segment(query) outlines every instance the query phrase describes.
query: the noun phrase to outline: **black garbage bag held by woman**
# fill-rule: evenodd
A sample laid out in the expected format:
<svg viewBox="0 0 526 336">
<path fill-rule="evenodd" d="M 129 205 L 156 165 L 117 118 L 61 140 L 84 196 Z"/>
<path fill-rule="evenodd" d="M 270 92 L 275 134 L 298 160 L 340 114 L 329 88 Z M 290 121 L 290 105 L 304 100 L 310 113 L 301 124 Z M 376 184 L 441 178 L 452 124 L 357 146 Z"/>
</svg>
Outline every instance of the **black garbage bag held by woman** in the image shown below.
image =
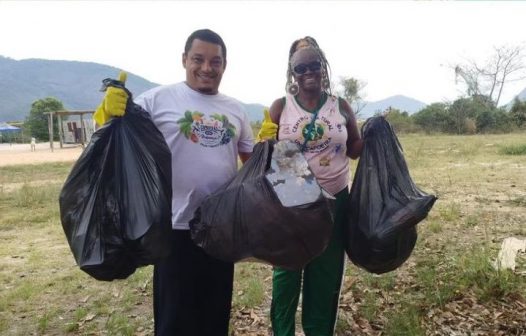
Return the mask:
<svg viewBox="0 0 526 336">
<path fill-rule="evenodd" d="M 190 226 L 193 241 L 210 255 L 224 261 L 233 262 L 250 260 L 260 261 L 291 270 L 301 269 L 312 259 L 323 252 L 329 241 L 332 230 L 332 215 L 330 209 L 331 196 L 323 192 L 302 154 L 299 146 L 291 141 L 265 141 L 255 145 L 251 158 L 246 162 L 233 180 L 214 194 L 206 198 L 196 212 Z"/>
<path fill-rule="evenodd" d="M 435 196 L 426 194 L 415 185 L 410 177 L 407 165 L 403 156 L 402 148 L 390 124 L 382 117 L 373 117 L 368 119 L 362 127 L 363 149 L 354 178 L 349 198 L 348 226 L 347 230 L 346 251 L 352 262 L 370 272 L 380 274 L 394 270 L 404 263 L 411 254 L 417 239 L 416 225 L 425 218 L 436 200 Z"/>
<path fill-rule="evenodd" d="M 59 200 L 62 225 L 75 259 L 81 269 L 96 279 L 109 281 L 128 277 L 140 266 L 152 264 L 169 253 L 170 249 L 171 215 L 171 154 L 162 135 L 152 122 L 149 114 L 131 101 L 131 93 L 125 89 L 122 82 L 107 79 L 103 83 L 107 86 L 118 86 L 126 90 L 129 96 L 125 116 L 111 119 L 92 135 L 90 142 L 73 167 L 61 191 Z"/>
</svg>

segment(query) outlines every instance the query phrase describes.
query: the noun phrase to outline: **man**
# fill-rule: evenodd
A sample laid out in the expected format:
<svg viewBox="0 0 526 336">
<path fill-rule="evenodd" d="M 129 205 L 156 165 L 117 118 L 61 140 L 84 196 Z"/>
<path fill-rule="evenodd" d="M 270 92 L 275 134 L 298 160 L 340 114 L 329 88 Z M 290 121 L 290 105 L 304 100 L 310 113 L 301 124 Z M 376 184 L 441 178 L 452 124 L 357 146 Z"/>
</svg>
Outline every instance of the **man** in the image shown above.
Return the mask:
<svg viewBox="0 0 526 336">
<path fill-rule="evenodd" d="M 196 30 L 188 37 L 181 62 L 186 70 L 186 81 L 171 85 L 157 87 L 142 94 L 134 101 L 151 114 L 153 121 L 162 133 L 172 153 L 172 228 L 173 250 L 170 256 L 154 266 L 154 315 L 156 335 L 228 335 L 233 281 L 233 264 L 220 261 L 207 255 L 191 241 L 188 223 L 202 200 L 234 177 L 237 171 L 237 155 L 243 163 L 249 158 L 253 145 L 253 136 L 248 117 L 240 102 L 221 94 L 218 90 L 226 65 L 226 47 L 220 36 L 209 29 Z M 128 95 L 123 90 L 109 87 L 105 98 L 94 117 L 100 124 L 113 115 L 123 115 Z"/>
</svg>

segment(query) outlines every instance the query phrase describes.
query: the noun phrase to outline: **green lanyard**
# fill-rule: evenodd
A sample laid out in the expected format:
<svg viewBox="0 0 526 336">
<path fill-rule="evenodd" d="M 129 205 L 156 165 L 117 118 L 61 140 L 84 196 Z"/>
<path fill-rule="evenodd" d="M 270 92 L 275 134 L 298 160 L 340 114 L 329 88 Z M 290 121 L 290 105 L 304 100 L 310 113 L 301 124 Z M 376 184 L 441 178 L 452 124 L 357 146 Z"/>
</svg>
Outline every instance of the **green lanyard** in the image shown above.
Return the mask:
<svg viewBox="0 0 526 336">
<path fill-rule="evenodd" d="M 311 121 L 307 127 L 307 132 L 308 136 L 305 136 L 305 140 L 301 148 L 301 151 L 304 152 L 306 148 L 306 145 L 309 140 L 310 139 L 314 139 L 316 130 L 315 126 L 315 122 L 317 118 L 319 111 L 326 101 L 327 99 L 326 95 L 322 95 L 318 104 L 313 113 L 313 116 Z M 301 106 L 299 102 L 296 97 L 297 103 Z"/>
</svg>

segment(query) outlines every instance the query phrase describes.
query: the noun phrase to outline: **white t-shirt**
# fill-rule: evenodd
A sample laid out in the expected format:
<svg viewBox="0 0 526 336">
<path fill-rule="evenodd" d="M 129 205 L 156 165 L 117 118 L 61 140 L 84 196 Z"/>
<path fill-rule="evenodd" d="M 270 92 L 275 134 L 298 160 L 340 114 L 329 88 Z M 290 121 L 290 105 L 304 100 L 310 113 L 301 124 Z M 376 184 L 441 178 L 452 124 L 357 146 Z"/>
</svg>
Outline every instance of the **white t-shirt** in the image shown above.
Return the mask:
<svg viewBox="0 0 526 336">
<path fill-rule="evenodd" d="M 206 95 L 192 89 L 186 83 L 182 82 L 176 84 L 156 87 L 138 96 L 134 101 L 151 114 L 154 123 L 164 136 L 172 154 L 172 228 L 177 229 L 189 229 L 189 221 L 193 218 L 194 212 L 206 196 L 211 194 L 234 177 L 237 172 L 237 162 L 238 152 L 251 153 L 253 146 L 253 134 L 247 114 L 240 102 L 232 98 L 219 93 L 215 95 Z"/>
</svg>

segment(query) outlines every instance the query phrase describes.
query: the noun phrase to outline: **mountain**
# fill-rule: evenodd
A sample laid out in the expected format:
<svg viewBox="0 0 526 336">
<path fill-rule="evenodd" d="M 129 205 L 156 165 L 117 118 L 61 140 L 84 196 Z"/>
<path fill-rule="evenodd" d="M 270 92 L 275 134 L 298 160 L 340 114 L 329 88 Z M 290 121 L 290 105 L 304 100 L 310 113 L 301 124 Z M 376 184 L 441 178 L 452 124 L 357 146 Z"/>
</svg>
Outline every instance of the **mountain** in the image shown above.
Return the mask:
<svg viewBox="0 0 526 336">
<path fill-rule="evenodd" d="M 390 107 L 398 109 L 403 112 L 405 111 L 411 114 L 415 113 L 419 111 L 427 105 L 427 104 L 415 99 L 401 95 L 395 95 L 378 101 L 372 102 L 366 102 L 366 104 L 359 113 L 358 118 L 365 119 L 372 116 L 376 113 L 385 111 L 386 109 Z"/>
<path fill-rule="evenodd" d="M 63 102 L 65 108 L 69 110 L 93 110 L 98 106 L 104 94 L 99 91 L 103 79 L 109 77 L 115 78 L 120 70 L 111 66 L 89 62 L 32 59 L 16 60 L 0 56 L 0 121 L 22 121 L 29 113 L 32 103 L 36 100 L 51 96 L 56 98 Z M 361 119 L 365 119 L 390 107 L 413 114 L 427 105 L 415 99 L 401 95 L 397 95 L 381 100 L 367 103 L 357 116 Z M 127 86 L 132 93 L 136 96 L 145 91 L 158 85 L 132 73 L 128 73 Z M 251 122 L 262 121 L 264 105 L 249 103 L 245 106 Z M 526 100 L 526 88 L 518 95 L 520 100 Z"/>
<path fill-rule="evenodd" d="M 403 112 L 406 111 L 410 114 L 416 113 L 426 106 L 427 104 L 418 100 L 401 95 L 398 95 L 389 97 L 379 101 L 371 102 L 367 102 L 367 105 L 359 112 L 358 118 L 365 119 L 372 116 L 377 112 L 382 112 L 390 107 L 398 109 Z M 250 121 L 254 122 L 263 120 L 263 110 L 266 106 L 259 104 L 245 104 L 246 109 L 249 116 Z M 354 107 L 355 111 L 356 107 Z"/>
<path fill-rule="evenodd" d="M 116 78 L 120 69 L 106 65 L 88 62 L 33 59 L 16 60 L 0 56 L 0 121 L 22 121 L 29 113 L 32 103 L 36 100 L 51 96 L 61 100 L 67 110 L 93 110 L 98 106 L 104 94 L 99 91 L 103 79 L 110 77 Z M 126 85 L 135 96 L 158 85 L 129 72 Z"/>
<path fill-rule="evenodd" d="M 526 101 L 526 88 L 525 88 L 511 100 L 505 105 L 505 108 L 508 110 L 510 110 L 512 107 L 514 103 L 515 98 L 517 98 L 521 101 Z"/>
<path fill-rule="evenodd" d="M 519 99 L 519 100 L 524 101 L 526 100 L 526 88 L 522 90 L 517 96 Z"/>
<path fill-rule="evenodd" d="M 67 110 L 93 110 L 98 106 L 104 94 L 99 91 L 103 79 L 109 77 L 116 78 L 120 70 L 114 67 L 96 63 L 88 62 L 35 59 L 16 60 L 0 56 L 0 121 L 22 121 L 29 113 L 32 102 L 50 96 L 54 97 L 61 101 Z M 145 91 L 158 85 L 132 73 L 128 73 L 126 85 L 131 92 L 136 96 Z M 243 104 L 246 108 L 250 121 L 254 122 L 263 119 L 263 110 L 265 106 L 258 104 Z"/>
</svg>

